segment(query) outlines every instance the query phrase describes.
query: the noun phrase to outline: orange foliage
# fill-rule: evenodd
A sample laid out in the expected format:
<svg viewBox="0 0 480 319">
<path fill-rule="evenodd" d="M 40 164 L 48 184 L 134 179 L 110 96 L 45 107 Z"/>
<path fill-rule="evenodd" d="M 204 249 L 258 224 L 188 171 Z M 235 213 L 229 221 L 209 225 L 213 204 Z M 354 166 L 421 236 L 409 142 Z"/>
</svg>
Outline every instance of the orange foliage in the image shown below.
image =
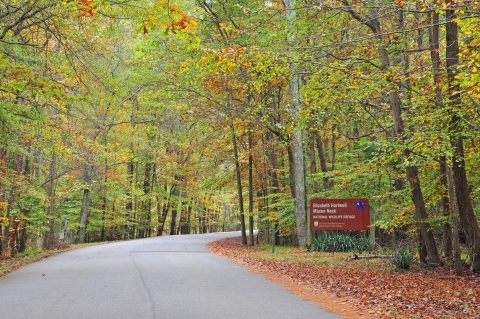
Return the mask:
<svg viewBox="0 0 480 319">
<path fill-rule="evenodd" d="M 175 34 L 180 31 L 189 30 L 193 30 L 196 24 L 196 18 L 194 18 L 185 13 L 179 13 L 181 19 L 177 20 L 173 20 L 167 23 L 166 26 L 166 30 L 167 32 L 171 32 Z M 173 6 L 170 10 L 171 12 L 172 10 Z"/>
<path fill-rule="evenodd" d="M 93 0 L 81 0 L 76 3 L 80 6 L 79 11 L 79 13 L 78 18 L 95 16 L 98 14 L 94 11 L 98 8 L 93 4 Z"/>
</svg>

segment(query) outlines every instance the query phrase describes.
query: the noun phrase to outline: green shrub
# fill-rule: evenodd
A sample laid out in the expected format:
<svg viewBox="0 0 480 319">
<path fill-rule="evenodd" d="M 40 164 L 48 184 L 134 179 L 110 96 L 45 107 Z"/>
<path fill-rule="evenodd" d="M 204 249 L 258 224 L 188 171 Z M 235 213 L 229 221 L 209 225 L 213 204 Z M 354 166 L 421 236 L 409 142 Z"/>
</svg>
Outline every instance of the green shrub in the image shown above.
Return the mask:
<svg viewBox="0 0 480 319">
<path fill-rule="evenodd" d="M 413 251 L 409 249 L 404 249 L 406 250 L 400 250 L 396 252 L 393 256 L 391 260 L 392 265 L 394 266 L 396 271 L 404 270 L 408 270 L 412 267 L 415 262 L 415 257 Z"/>
<path fill-rule="evenodd" d="M 334 232 L 336 233 L 328 232 L 321 232 L 319 236 L 312 241 L 312 245 L 311 249 L 314 251 L 323 252 L 340 252 L 357 251 L 368 250 L 370 246 L 369 239 L 367 236 L 359 236 L 361 237 L 352 236 L 349 234 Z"/>
<path fill-rule="evenodd" d="M 24 252 L 20 252 L 16 255 L 17 257 L 26 256 L 30 256 L 34 255 L 39 254 L 43 251 L 42 250 L 41 248 L 35 249 L 28 247 Z"/>
</svg>

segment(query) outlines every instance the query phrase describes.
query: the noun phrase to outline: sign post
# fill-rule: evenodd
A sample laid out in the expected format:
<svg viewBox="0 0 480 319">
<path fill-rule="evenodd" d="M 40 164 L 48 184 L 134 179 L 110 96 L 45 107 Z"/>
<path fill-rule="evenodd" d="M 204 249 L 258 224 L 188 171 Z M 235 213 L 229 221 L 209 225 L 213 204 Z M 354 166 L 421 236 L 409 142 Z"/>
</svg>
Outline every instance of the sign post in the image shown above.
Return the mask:
<svg viewBox="0 0 480 319">
<path fill-rule="evenodd" d="M 370 209 L 368 199 L 353 198 L 351 199 L 312 199 L 310 202 L 310 230 L 368 230 L 370 225 Z"/>
</svg>

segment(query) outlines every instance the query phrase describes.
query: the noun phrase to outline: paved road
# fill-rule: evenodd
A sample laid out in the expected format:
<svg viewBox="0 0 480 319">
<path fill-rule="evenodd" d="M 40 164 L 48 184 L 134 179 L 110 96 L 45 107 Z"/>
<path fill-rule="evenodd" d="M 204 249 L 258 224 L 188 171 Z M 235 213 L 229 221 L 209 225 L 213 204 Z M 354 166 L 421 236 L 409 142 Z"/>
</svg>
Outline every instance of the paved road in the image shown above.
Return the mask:
<svg viewBox="0 0 480 319">
<path fill-rule="evenodd" d="M 340 318 L 342 317 L 322 310 L 318 304 L 304 300 L 288 291 L 283 287 L 265 279 L 262 275 L 253 274 L 223 258 L 211 253 L 205 248 L 205 244 L 215 239 L 236 236 L 240 233 L 218 233 L 216 234 L 170 236 L 114 243 L 75 250 L 57 255 L 25 267 L 0 279 L 0 318 L 8 319 L 45 318 L 51 319 L 66 318 L 164 319 L 267 318 L 277 319 L 316 318 Z"/>
</svg>

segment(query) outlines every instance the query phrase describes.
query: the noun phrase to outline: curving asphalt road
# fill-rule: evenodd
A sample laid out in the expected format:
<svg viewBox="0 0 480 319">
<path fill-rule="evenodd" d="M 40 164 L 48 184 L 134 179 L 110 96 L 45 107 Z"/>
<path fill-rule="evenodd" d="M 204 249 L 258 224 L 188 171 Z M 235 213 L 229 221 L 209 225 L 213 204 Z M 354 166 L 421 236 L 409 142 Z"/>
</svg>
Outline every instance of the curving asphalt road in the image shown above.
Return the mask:
<svg viewBox="0 0 480 319">
<path fill-rule="evenodd" d="M 239 232 L 196 235 L 168 236 L 114 243 L 75 250 L 57 255 L 22 268 L 0 279 L 0 318 L 11 319 L 41 318 L 56 319 L 77 318 L 154 319 L 208 319 L 241 318 L 270 319 L 320 318 L 330 319 L 343 317 L 322 310 L 318 304 L 304 300 L 279 285 L 267 280 L 261 275 L 251 273 L 223 258 L 209 252 L 205 247 L 206 243 L 221 238 L 239 236 Z"/>
</svg>

